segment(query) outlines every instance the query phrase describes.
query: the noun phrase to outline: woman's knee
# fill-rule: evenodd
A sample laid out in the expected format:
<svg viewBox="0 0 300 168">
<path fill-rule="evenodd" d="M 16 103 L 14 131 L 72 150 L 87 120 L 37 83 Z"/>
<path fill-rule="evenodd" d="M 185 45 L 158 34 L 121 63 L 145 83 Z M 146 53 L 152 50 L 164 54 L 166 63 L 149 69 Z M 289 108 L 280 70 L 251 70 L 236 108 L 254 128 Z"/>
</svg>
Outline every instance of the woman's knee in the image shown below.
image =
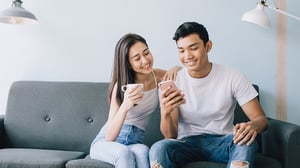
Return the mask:
<svg viewBox="0 0 300 168">
<path fill-rule="evenodd" d="M 124 157 L 125 158 L 132 157 L 133 155 L 130 149 L 128 146 L 114 142 L 98 142 L 94 144 L 93 145 L 90 150 L 90 154 L 91 158 L 95 158 L 102 157 L 101 155 L 104 153 L 106 154 L 104 155 L 109 155 L 113 157 L 114 158 L 120 158 Z"/>
<path fill-rule="evenodd" d="M 132 156 L 132 151 L 126 146 L 122 146 L 124 147 L 118 148 L 119 149 L 115 151 L 115 156 L 116 154 L 117 158 L 126 157 L 124 158 Z"/>
<path fill-rule="evenodd" d="M 133 145 L 132 146 L 131 144 L 130 149 L 134 154 L 138 155 L 147 154 L 148 156 L 149 148 L 149 147 L 143 144 L 135 144 Z"/>
</svg>

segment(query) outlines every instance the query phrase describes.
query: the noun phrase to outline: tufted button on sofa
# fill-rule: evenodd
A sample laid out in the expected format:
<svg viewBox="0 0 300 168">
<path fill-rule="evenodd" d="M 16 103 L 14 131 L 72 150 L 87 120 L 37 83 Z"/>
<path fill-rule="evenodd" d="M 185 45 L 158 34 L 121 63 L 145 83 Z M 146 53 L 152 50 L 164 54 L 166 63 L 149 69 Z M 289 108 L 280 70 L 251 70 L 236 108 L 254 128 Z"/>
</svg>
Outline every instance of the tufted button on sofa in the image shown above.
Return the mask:
<svg viewBox="0 0 300 168">
<path fill-rule="evenodd" d="M 37 81 L 17 81 L 12 84 L 9 92 L 6 113 L 0 117 L 0 167 L 3 168 L 100 168 L 113 168 L 113 165 L 101 161 L 90 159 L 89 154 L 90 144 L 106 120 L 108 114 L 107 95 L 108 83 L 104 82 L 71 82 Z M 260 145 L 260 150 L 255 161 L 255 168 L 298 168 L 300 157 L 300 129 L 298 125 L 293 124 L 273 119 L 269 119 L 269 129 L 258 138 Z M 151 124 L 146 130 L 145 142 L 149 147 L 156 141 L 162 138 L 159 129 L 159 121 L 160 119 L 159 108 L 157 108 L 150 122 Z M 183 168 L 225 168 L 226 164 L 201 161 L 188 164 Z M 235 114 L 235 122 L 246 121 L 247 117 L 243 113 L 238 105 Z"/>
</svg>

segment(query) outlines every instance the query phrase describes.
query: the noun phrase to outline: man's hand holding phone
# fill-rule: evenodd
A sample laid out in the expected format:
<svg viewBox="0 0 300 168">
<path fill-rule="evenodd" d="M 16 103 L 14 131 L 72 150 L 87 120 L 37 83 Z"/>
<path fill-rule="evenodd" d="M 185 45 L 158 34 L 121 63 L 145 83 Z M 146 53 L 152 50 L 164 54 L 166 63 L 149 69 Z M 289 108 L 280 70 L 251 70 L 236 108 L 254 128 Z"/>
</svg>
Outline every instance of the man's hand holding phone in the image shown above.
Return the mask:
<svg viewBox="0 0 300 168">
<path fill-rule="evenodd" d="M 161 100 L 162 106 L 167 107 L 165 108 L 170 108 L 170 110 L 171 110 L 179 106 L 180 105 L 185 103 L 184 95 L 177 87 L 174 81 L 170 80 L 166 80 L 168 81 L 163 81 L 158 84 L 159 87 L 161 91 Z"/>
</svg>

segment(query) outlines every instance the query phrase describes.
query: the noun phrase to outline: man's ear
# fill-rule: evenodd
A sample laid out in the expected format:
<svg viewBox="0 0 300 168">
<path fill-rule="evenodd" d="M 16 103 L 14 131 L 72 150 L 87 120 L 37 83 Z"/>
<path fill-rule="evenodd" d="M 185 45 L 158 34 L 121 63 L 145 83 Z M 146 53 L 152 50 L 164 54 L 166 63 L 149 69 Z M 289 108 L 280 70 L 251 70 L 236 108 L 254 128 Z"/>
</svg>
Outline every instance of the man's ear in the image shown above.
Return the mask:
<svg viewBox="0 0 300 168">
<path fill-rule="evenodd" d="M 210 52 L 211 48 L 212 50 L 212 44 L 213 46 L 212 41 L 209 40 L 206 44 L 206 51 L 207 53 Z"/>
</svg>

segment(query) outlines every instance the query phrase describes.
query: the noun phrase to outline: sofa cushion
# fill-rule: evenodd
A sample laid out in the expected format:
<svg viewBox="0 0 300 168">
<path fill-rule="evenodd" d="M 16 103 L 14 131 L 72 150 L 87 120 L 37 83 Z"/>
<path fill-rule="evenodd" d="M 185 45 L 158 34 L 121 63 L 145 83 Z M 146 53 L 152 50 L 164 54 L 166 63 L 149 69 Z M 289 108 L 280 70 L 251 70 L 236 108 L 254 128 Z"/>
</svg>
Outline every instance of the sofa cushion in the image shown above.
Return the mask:
<svg viewBox="0 0 300 168">
<path fill-rule="evenodd" d="M 255 164 L 254 162 L 255 166 L 253 167 L 258 168 L 282 168 L 281 163 L 277 160 L 273 158 L 265 156 L 259 153 L 259 155 L 258 153 L 255 160 Z"/>
<path fill-rule="evenodd" d="M 4 149 L 0 149 L 0 167 L 3 168 L 29 168 L 27 167 L 34 168 L 64 168 L 67 161 L 84 157 L 84 153 L 82 152 L 65 151 L 53 150 L 45 150 L 33 149 L 17 148 L 9 149 L 11 148 L 6 148 Z"/>
<path fill-rule="evenodd" d="M 145 132 L 144 143 L 149 147 L 151 147 L 153 143 L 157 142 L 159 140 L 163 139 L 163 136 L 160 131 L 160 123 L 159 125 L 160 119 L 160 109 L 158 106 L 155 111 L 154 111 L 149 123 L 147 127 L 146 128 Z"/>
<path fill-rule="evenodd" d="M 78 159 L 69 161 L 66 165 L 66 168 L 114 168 L 114 166 L 110 164 L 99 160 L 95 160 L 90 158 L 89 155 L 86 158 L 82 159 Z"/>
</svg>

